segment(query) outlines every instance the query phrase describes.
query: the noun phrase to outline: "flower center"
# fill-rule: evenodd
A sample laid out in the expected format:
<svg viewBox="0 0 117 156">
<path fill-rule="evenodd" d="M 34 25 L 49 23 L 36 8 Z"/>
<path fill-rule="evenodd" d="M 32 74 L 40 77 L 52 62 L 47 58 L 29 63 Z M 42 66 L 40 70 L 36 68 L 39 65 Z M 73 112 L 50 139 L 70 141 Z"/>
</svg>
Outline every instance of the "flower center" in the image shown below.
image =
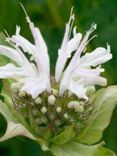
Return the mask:
<svg viewBox="0 0 117 156">
<path fill-rule="evenodd" d="M 81 100 L 80 100 L 74 95 L 68 95 L 67 91 L 61 98 L 58 94 L 58 92 L 56 89 L 52 89 L 52 93 L 50 94 L 49 95 L 46 91 L 40 95 L 35 99 L 34 99 L 29 95 L 19 89 L 15 88 L 16 89 L 11 89 L 11 93 L 14 106 L 17 112 L 22 115 L 25 120 L 34 132 L 35 134 L 41 136 L 39 135 L 47 134 L 46 138 L 47 137 L 50 137 L 55 136 L 62 132 L 66 127 L 71 125 L 74 126 L 74 132 L 76 132 L 76 136 L 83 127 L 87 124 L 87 121 L 92 113 L 93 107 L 93 105 L 88 102 Z"/>
</svg>

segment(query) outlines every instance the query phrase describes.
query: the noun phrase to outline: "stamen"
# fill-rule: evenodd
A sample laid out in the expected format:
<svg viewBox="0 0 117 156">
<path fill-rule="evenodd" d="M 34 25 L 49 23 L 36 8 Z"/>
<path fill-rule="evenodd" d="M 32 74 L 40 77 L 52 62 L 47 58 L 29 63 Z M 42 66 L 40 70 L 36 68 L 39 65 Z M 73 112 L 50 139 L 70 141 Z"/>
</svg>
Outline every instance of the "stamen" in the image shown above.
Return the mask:
<svg viewBox="0 0 117 156">
<path fill-rule="evenodd" d="M 20 3 L 20 4 L 26 16 L 29 17 L 27 13 L 25 8 L 21 2 Z"/>
</svg>

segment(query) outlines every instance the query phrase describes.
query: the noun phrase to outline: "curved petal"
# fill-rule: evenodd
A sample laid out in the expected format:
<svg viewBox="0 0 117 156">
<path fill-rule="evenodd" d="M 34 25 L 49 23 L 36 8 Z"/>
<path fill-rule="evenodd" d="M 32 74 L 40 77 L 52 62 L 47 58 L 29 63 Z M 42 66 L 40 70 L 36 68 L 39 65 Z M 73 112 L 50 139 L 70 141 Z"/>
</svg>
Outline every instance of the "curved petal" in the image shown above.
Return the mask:
<svg viewBox="0 0 117 156">
<path fill-rule="evenodd" d="M 33 73 L 29 70 L 28 71 L 28 66 L 27 68 L 23 67 L 17 67 L 14 65 L 10 63 L 4 66 L 0 67 L 0 78 L 4 79 L 7 78 L 11 78 L 16 79 L 14 78 L 18 76 L 25 77 L 32 76 Z"/>
<path fill-rule="evenodd" d="M 23 86 L 22 89 L 23 90 L 27 92 L 29 94 L 34 98 L 35 98 L 44 91 L 47 90 L 48 92 L 48 88 L 51 86 L 48 86 L 47 78 L 46 80 L 43 76 L 43 78 L 37 77 L 29 77 L 31 78 L 26 78 Z"/>
<path fill-rule="evenodd" d="M 75 82 L 76 81 L 78 84 L 82 84 L 86 87 L 94 85 L 98 85 L 103 86 L 107 85 L 107 80 L 104 78 L 100 76 L 100 73 L 103 71 L 99 68 L 95 69 L 78 69 L 75 71 L 74 72 L 72 76 L 72 80 L 73 78 Z"/>
<path fill-rule="evenodd" d="M 29 17 L 28 16 L 26 17 L 28 24 L 29 22 L 29 26 L 33 36 L 35 43 L 36 47 L 34 48 L 36 48 L 36 52 L 37 60 L 36 62 L 39 70 L 43 70 L 41 71 L 44 72 L 50 77 L 50 65 L 48 53 L 47 47 L 45 42 L 43 38 L 39 29 L 35 27 L 33 23 L 31 21 Z M 45 60 L 43 61 L 40 60 Z"/>
<path fill-rule="evenodd" d="M 65 32 L 61 47 L 58 51 L 58 57 L 56 65 L 55 74 L 55 78 L 58 83 L 60 79 L 66 63 L 68 58 L 71 57 L 71 53 L 77 49 L 80 43 L 82 36 L 82 35 L 83 34 L 74 32 L 74 37 L 70 40 L 69 41 L 70 37 L 72 28 L 74 20 L 74 14 L 71 12 L 70 18 L 67 24 L 66 25 Z"/>
<path fill-rule="evenodd" d="M 24 65 L 23 61 L 24 61 L 21 56 L 15 49 L 2 45 L 0 45 L 0 54 L 5 56 L 9 58 L 17 63 L 22 66 L 23 63 Z"/>
<path fill-rule="evenodd" d="M 108 45 L 107 49 L 101 47 L 97 48 L 92 52 L 91 53 L 87 53 L 81 58 L 80 62 L 80 66 L 83 67 L 96 66 L 100 64 L 102 64 L 106 62 L 112 58 L 112 54 L 110 52 L 110 46 Z"/>
<path fill-rule="evenodd" d="M 76 83 L 75 81 L 71 81 L 70 83 L 69 90 L 75 94 L 78 98 L 82 98 L 88 100 L 88 97 L 86 95 L 86 88 L 81 84 Z"/>
</svg>

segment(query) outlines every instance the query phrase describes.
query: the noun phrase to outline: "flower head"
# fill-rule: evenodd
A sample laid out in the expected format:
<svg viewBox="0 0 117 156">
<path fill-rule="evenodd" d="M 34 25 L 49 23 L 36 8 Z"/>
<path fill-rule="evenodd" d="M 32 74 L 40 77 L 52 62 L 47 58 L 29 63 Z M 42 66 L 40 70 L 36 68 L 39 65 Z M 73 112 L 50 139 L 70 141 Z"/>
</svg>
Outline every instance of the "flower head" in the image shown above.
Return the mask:
<svg viewBox="0 0 117 156">
<path fill-rule="evenodd" d="M 108 61 L 112 58 L 112 54 L 110 52 L 110 46 L 107 44 L 107 48 L 99 47 L 91 52 L 86 52 L 86 48 L 89 41 L 96 36 L 90 37 L 91 33 L 93 33 L 97 27 L 96 24 L 92 24 L 91 28 L 87 31 L 85 36 L 78 32 L 76 27 L 77 26 L 73 27 L 75 16 L 71 10 L 70 18 L 68 22 L 65 27 L 65 33 L 63 39 L 62 44 L 58 52 L 58 56 L 55 71 L 55 79 L 51 79 L 50 72 L 50 62 L 47 47 L 39 29 L 32 23 L 29 17 L 26 12 L 26 21 L 28 22 L 32 35 L 34 39 L 34 44 L 29 41 L 20 34 L 20 27 L 16 25 L 16 34 L 10 37 L 8 35 L 7 40 L 11 46 L 0 45 L 0 55 L 3 55 L 7 57 L 11 60 L 11 63 L 0 67 L 0 78 L 5 79 L 10 78 L 14 80 L 10 87 L 12 103 L 13 103 L 13 112 L 17 113 L 17 119 L 12 121 L 12 116 L 5 106 L 1 104 L 3 111 L 4 112 L 0 111 L 6 118 L 5 112 L 8 112 L 10 119 L 7 116 L 8 126 L 7 134 L 1 139 L 2 141 L 9 137 L 9 133 L 15 129 L 15 134 L 12 133 L 12 136 L 19 135 L 24 135 L 34 140 L 38 140 L 43 145 L 43 139 L 48 140 L 62 133 L 60 137 L 66 134 L 66 128 L 70 135 L 69 139 L 71 139 L 74 135 L 77 136 L 81 129 L 85 127 L 89 118 L 92 117 L 94 106 L 90 101 L 90 97 L 95 91 L 95 85 L 105 86 L 107 82 L 106 78 L 102 77 L 101 74 L 105 70 L 100 66 L 104 63 Z M 27 54 L 31 57 L 28 60 Z M 36 138 L 41 137 L 41 140 Z M 71 38 L 72 33 L 73 33 L 73 37 Z M 41 148 L 45 148 L 45 146 Z"/>
<path fill-rule="evenodd" d="M 77 33 L 76 26 L 73 29 L 73 38 L 70 38 L 72 31 L 73 24 L 75 17 L 71 10 L 70 18 L 65 28 L 65 32 L 61 47 L 58 51 L 58 57 L 56 65 L 55 74 L 55 79 L 59 86 L 59 95 L 62 96 L 65 91 L 69 91 L 76 95 L 79 98 L 89 99 L 86 94 L 88 87 L 96 85 L 100 85 L 103 86 L 107 84 L 106 79 L 100 76 L 100 75 L 104 70 L 100 65 L 106 62 L 112 58 L 112 54 L 110 52 L 110 47 L 111 46 L 107 45 L 107 49 L 100 47 L 89 53 L 84 54 L 86 47 L 90 40 L 89 36 L 96 28 L 96 24 L 92 24 L 90 30 L 86 32 L 86 34 L 82 40 L 82 33 Z M 33 44 L 22 36 L 20 34 L 20 28 L 18 25 L 16 28 L 16 34 L 11 37 L 7 37 L 7 41 L 13 46 L 11 47 L 0 45 L 0 54 L 6 56 L 16 63 L 10 63 L 4 66 L 0 67 L 0 78 L 4 79 L 8 78 L 12 78 L 18 83 L 20 83 L 20 89 L 31 95 L 34 99 L 39 95 L 45 91 L 51 92 L 50 75 L 50 65 L 47 47 L 44 41 L 39 29 L 34 26 L 27 14 L 26 19 L 28 23 L 34 39 L 34 44 Z M 25 55 L 25 53 L 29 53 L 31 57 L 29 61 Z M 64 68 L 69 57 L 71 60 L 66 68 Z M 71 54 L 75 51 L 73 58 Z"/>
</svg>

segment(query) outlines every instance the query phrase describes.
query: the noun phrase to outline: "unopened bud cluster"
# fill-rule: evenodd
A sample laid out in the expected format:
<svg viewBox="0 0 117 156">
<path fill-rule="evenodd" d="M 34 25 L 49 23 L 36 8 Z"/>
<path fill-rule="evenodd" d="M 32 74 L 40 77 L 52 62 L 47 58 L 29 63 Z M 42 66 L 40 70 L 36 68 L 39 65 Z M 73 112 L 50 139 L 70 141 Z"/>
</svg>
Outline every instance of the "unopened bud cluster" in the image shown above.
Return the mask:
<svg viewBox="0 0 117 156">
<path fill-rule="evenodd" d="M 55 89 L 52 90 L 51 94 L 49 94 L 45 92 L 39 96 L 35 99 L 33 99 L 30 95 L 26 94 L 23 90 L 20 90 L 19 84 L 16 83 L 11 86 L 11 92 L 12 98 L 16 111 L 22 115 L 25 119 L 26 121 L 31 127 L 35 132 L 38 135 L 48 132 L 50 132 L 50 136 L 54 136 L 58 134 L 63 131 L 65 127 L 72 125 L 74 125 L 75 129 L 77 129 L 77 133 L 79 130 L 84 127 L 93 109 L 92 105 L 86 101 L 80 100 L 75 96 L 74 95 L 70 96 L 66 94 L 61 97 L 58 95 L 58 91 Z"/>
</svg>

